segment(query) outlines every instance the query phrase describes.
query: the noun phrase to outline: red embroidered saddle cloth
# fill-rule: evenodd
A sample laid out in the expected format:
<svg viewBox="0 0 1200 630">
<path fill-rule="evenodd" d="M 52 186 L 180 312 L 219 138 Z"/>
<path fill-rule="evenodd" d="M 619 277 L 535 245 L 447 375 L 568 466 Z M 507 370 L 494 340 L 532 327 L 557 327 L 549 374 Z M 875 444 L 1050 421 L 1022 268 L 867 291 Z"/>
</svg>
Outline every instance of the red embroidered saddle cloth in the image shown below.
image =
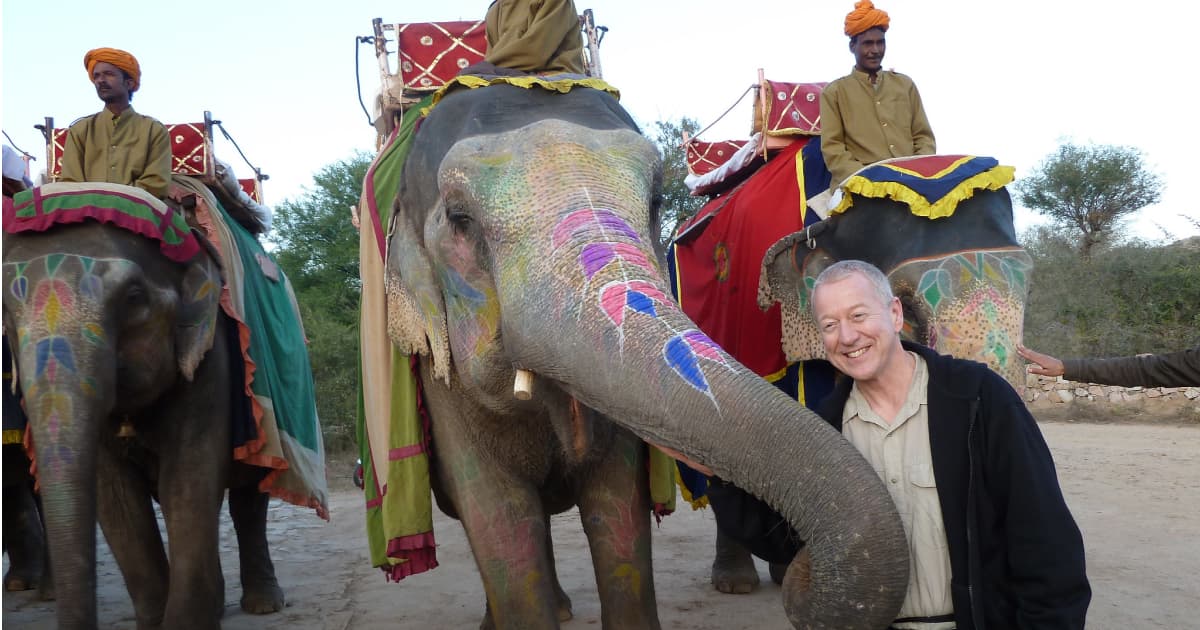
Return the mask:
<svg viewBox="0 0 1200 630">
<path fill-rule="evenodd" d="M 486 35 L 484 21 L 437 22 L 398 24 L 394 27 L 397 39 L 399 71 L 405 91 L 432 91 L 441 87 L 457 75 L 460 70 L 483 60 L 486 52 Z"/>
<path fill-rule="evenodd" d="M 693 175 L 699 176 L 711 172 L 724 163 L 739 150 L 747 144 L 748 140 L 735 140 L 715 142 L 707 142 L 696 140 L 689 140 L 686 145 L 686 159 L 689 172 Z"/>
<path fill-rule="evenodd" d="M 774 81 L 764 79 L 760 86 L 755 105 L 755 128 L 764 132 L 765 136 L 806 135 L 820 135 L 820 94 L 827 82 L 809 83 L 793 83 Z"/>
<path fill-rule="evenodd" d="M 215 166 L 212 147 L 213 143 L 204 123 L 166 124 L 172 155 L 171 173 L 177 175 L 184 175 L 203 178 L 214 176 Z M 68 128 L 56 128 L 52 130 L 50 145 L 47 147 L 49 168 L 48 176 L 54 181 L 61 175 L 62 161 Z M 259 183 L 255 178 L 238 179 L 240 186 L 253 201 L 261 203 Z"/>
</svg>

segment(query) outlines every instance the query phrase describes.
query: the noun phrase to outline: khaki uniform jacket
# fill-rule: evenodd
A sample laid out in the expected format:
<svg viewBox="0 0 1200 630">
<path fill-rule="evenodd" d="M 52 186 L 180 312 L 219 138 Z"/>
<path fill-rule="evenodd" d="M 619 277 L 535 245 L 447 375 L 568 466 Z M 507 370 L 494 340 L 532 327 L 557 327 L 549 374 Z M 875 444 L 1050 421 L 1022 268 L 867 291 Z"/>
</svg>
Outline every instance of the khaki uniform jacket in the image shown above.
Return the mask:
<svg viewBox="0 0 1200 630">
<path fill-rule="evenodd" d="M 878 88 L 870 83 L 868 74 L 856 68 L 848 75 L 832 82 L 821 92 L 820 109 L 822 152 L 834 185 L 839 184 L 860 168 L 876 161 L 896 157 L 934 154 L 936 149 L 935 139 L 916 86 L 907 75 L 881 70 L 878 74 Z"/>
<path fill-rule="evenodd" d="M 565 73 L 584 74 L 584 70 L 579 15 L 572 0 L 497 0 L 490 5 L 486 17 L 486 34 L 488 45 L 485 60 L 498 66 L 530 73 Z"/>
<path fill-rule="evenodd" d="M 61 180 L 71 182 L 103 182 L 136 186 L 159 198 L 165 198 L 170 179 L 171 159 L 170 141 L 165 126 L 153 118 L 140 114 L 129 108 L 116 117 L 106 108 L 96 114 L 79 120 L 70 127 L 62 160 Z"/>
</svg>

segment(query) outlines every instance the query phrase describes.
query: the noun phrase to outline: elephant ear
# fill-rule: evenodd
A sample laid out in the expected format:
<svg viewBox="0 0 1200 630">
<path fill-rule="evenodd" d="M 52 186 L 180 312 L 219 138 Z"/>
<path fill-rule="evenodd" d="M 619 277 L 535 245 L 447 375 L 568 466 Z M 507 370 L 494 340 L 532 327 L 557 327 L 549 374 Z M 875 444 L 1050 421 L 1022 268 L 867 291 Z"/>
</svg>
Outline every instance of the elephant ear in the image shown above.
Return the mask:
<svg viewBox="0 0 1200 630">
<path fill-rule="evenodd" d="M 180 307 L 175 327 L 175 344 L 177 360 L 180 371 L 186 380 L 191 381 L 198 366 L 213 344 L 217 321 L 222 283 L 220 267 L 213 256 L 201 252 L 188 264 L 180 289 Z"/>
<path fill-rule="evenodd" d="M 450 359 L 446 316 L 442 293 L 434 277 L 428 254 L 417 232 L 418 221 L 408 220 L 398 199 L 395 204 L 387 244 L 384 286 L 387 299 L 387 326 L 389 337 L 402 353 L 431 355 L 434 377 L 444 379 L 448 384 Z"/>
<path fill-rule="evenodd" d="M 777 302 L 781 307 L 782 331 L 782 347 L 788 361 L 799 361 L 825 358 L 825 351 L 820 334 L 811 316 L 811 291 L 812 285 L 820 271 L 834 262 L 823 250 L 810 250 L 810 235 L 802 230 L 788 236 L 775 243 L 765 254 L 760 273 L 760 281 L 758 289 L 758 305 L 764 311 Z"/>
</svg>

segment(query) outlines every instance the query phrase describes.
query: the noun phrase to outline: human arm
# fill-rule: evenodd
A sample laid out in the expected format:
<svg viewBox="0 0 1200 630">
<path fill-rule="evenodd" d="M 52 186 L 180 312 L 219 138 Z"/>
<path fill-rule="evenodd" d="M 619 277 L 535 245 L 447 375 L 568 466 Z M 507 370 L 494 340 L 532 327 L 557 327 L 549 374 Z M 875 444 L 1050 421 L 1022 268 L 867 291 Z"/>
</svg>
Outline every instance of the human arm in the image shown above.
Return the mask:
<svg viewBox="0 0 1200 630">
<path fill-rule="evenodd" d="M 911 86 L 910 99 L 912 110 L 911 132 L 912 132 L 915 155 L 931 155 L 936 153 L 936 141 L 930 124 L 923 106 L 923 102 L 915 84 Z"/>
<path fill-rule="evenodd" d="M 64 150 L 61 162 L 59 181 L 70 182 L 84 182 L 84 159 L 85 155 L 84 148 L 84 140 L 86 125 L 83 121 L 72 126 L 68 131 L 64 144 Z"/>
<path fill-rule="evenodd" d="M 832 176 L 832 185 L 836 186 L 852 174 L 864 166 L 849 151 L 846 139 L 846 132 L 839 101 L 839 90 L 836 83 L 828 86 L 822 92 L 820 97 L 821 149 L 826 165 Z"/>
<path fill-rule="evenodd" d="M 983 492 L 979 496 L 988 503 L 980 512 L 984 523 L 993 520 L 998 524 L 989 531 L 1001 536 L 1001 541 L 983 540 L 976 544 L 1003 550 L 1003 575 L 998 577 L 1003 584 L 991 583 L 980 595 L 981 599 L 1004 596 L 990 591 L 1001 587 L 1011 595 L 1015 628 L 1083 630 L 1092 592 L 1086 574 L 1085 552 L 1081 533 L 1063 497 L 1050 451 L 1034 419 L 1016 392 L 996 374 L 990 372 L 983 387 L 980 429 L 983 435 L 984 453 Z"/>
<path fill-rule="evenodd" d="M 1020 356 L 1035 365 L 1028 366 L 1028 371 L 1034 374 L 1053 377 L 1062 376 L 1064 373 L 1064 365 L 1062 361 L 1052 356 L 1031 350 L 1022 345 L 1018 345 L 1017 351 Z"/>
<path fill-rule="evenodd" d="M 1063 361 L 1065 378 L 1072 381 L 1127 386 L 1166 387 L 1179 387 L 1200 386 L 1200 345 L 1183 351 L 1153 355 L 1134 356 L 1106 359 L 1069 359 Z"/>
<path fill-rule="evenodd" d="M 166 197 L 170 179 L 171 159 L 172 159 L 169 139 L 165 126 L 154 120 L 150 127 L 145 168 L 133 184 L 138 187 L 161 199 Z"/>
</svg>

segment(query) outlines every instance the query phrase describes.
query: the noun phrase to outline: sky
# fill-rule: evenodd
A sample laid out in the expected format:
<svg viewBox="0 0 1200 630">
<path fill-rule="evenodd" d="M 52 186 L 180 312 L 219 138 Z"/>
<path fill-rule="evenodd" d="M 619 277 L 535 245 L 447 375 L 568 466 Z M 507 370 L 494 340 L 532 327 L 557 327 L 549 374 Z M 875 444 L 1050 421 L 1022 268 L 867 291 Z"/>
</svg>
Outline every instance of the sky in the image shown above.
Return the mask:
<svg viewBox="0 0 1200 630">
<path fill-rule="evenodd" d="M 202 4 L 133 0 L 105 3 L 80 0 L 58 0 L 51 15 L 40 2 L 8 0 L 2 6 L 2 126 L 17 147 L 38 157 L 33 175 L 45 167 L 45 144 L 34 125 L 51 115 L 59 127 L 102 108 L 81 61 L 87 49 L 104 46 L 126 49 L 138 57 L 144 76 L 133 107 L 166 123 L 200 122 L 206 110 L 222 123 L 252 163 L 271 177 L 263 186 L 267 205 L 303 196 L 317 170 L 361 151 L 375 153 L 375 134 L 359 104 L 355 69 L 368 108 L 380 81 L 373 48 L 354 39 L 371 34 L 373 17 L 388 23 L 481 19 L 488 1 L 442 0 L 438 2 L 210 0 Z M 999 3 L 970 0 L 880 0 L 876 5 L 892 15 L 884 67 L 910 75 L 919 87 L 941 153 L 993 156 L 1024 177 L 1064 141 L 1134 146 L 1166 184 L 1160 203 L 1141 210 L 1129 225 L 1132 235 L 1159 241 L 1200 234 L 1200 205 L 1186 196 L 1196 176 L 1186 171 L 1200 134 L 1195 123 L 1195 61 L 1188 28 L 1200 22 L 1200 9 L 1192 2 L 1149 0 L 1122 3 L 1069 0 L 1008 0 Z M 769 79 L 792 82 L 828 81 L 848 73 L 854 62 L 841 27 L 853 1 L 575 0 L 578 10 L 593 9 L 597 24 L 608 28 L 599 53 L 604 78 L 622 92 L 621 102 L 641 125 L 689 117 L 711 127 L 702 140 L 744 139 L 751 134 L 752 99 L 734 104 L 763 68 Z M 254 174 L 219 132 L 214 152 L 243 178 Z M 1044 221 L 1032 211 L 1017 207 L 1015 221 L 1019 231 Z"/>
</svg>

